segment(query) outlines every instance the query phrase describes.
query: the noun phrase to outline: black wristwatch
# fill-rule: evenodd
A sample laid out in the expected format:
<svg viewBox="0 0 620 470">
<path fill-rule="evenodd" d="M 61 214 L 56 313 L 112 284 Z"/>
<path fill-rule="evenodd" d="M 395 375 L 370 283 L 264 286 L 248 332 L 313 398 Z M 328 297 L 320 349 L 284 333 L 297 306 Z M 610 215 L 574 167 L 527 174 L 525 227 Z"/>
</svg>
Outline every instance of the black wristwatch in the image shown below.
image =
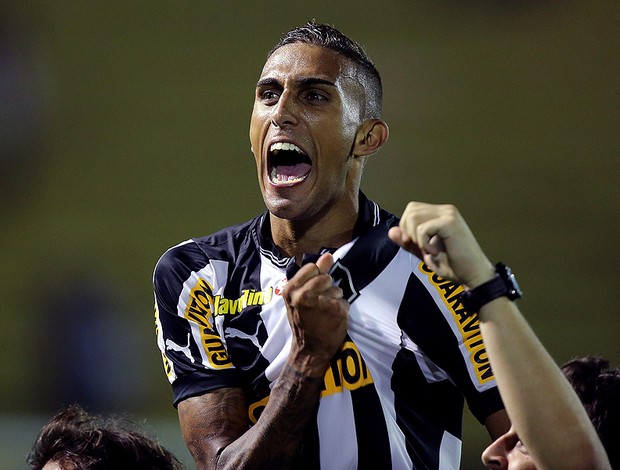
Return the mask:
<svg viewBox="0 0 620 470">
<path fill-rule="evenodd" d="M 494 278 L 478 286 L 471 290 L 463 291 L 460 295 L 460 299 L 468 313 L 477 313 L 483 305 L 499 297 L 505 296 L 514 301 L 522 297 L 522 292 L 513 273 L 507 266 L 502 263 L 497 263 L 495 267 L 496 275 Z"/>
</svg>

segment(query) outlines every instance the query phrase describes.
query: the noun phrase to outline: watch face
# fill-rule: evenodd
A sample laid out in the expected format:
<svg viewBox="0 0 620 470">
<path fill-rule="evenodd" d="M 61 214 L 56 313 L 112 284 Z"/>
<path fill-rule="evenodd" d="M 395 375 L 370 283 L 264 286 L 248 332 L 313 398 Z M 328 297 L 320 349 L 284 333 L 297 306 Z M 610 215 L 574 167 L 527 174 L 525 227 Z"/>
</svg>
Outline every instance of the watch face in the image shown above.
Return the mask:
<svg viewBox="0 0 620 470">
<path fill-rule="evenodd" d="M 509 267 L 506 266 L 499 262 L 496 266 L 496 270 L 501 277 L 505 280 L 508 291 L 508 297 L 512 300 L 517 299 L 522 297 L 522 292 L 516 278 Z"/>
</svg>

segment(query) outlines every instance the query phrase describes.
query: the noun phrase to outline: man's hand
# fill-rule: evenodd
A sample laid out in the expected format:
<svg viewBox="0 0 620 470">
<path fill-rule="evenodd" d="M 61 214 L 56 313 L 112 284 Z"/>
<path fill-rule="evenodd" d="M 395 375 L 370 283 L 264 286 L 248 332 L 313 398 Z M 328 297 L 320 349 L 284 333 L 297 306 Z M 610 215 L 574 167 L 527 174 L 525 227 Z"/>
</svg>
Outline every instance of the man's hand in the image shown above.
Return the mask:
<svg viewBox="0 0 620 470">
<path fill-rule="evenodd" d="M 332 254 L 323 254 L 316 263 L 310 263 L 303 266 L 288 282 L 283 292 L 283 296 L 287 309 L 289 322 L 293 332 L 293 338 L 291 354 L 289 361 L 295 368 L 311 376 L 322 377 L 326 370 L 330 360 L 341 346 L 346 334 L 349 303 L 343 297 L 343 293 L 341 289 L 333 284 L 333 279 L 326 273 L 334 263 Z"/>
<path fill-rule="evenodd" d="M 423 259 L 427 266 L 441 276 L 456 281 L 471 289 L 491 279 L 495 274 L 493 265 L 483 252 L 471 231 L 457 209 L 452 205 L 437 205 L 418 202 L 410 202 L 403 213 L 399 226 L 391 229 L 388 234 L 391 240 L 407 250 Z"/>
</svg>

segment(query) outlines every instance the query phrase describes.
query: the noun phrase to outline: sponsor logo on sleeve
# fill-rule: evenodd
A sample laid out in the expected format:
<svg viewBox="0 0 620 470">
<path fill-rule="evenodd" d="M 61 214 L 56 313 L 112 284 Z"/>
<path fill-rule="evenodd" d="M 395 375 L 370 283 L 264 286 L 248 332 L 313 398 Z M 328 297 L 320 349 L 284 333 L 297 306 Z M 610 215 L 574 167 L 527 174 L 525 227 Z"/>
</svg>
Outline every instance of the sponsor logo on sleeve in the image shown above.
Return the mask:
<svg viewBox="0 0 620 470">
<path fill-rule="evenodd" d="M 230 299 L 220 295 L 212 295 L 213 288 L 204 278 L 199 278 L 194 286 L 190 291 L 189 299 L 184 313 L 185 317 L 199 325 L 202 345 L 206 353 L 207 359 L 210 367 L 216 369 L 232 367 L 232 363 L 226 352 L 222 339 L 215 331 L 213 324 L 214 318 L 221 315 L 235 315 L 239 314 L 248 307 L 264 305 L 270 302 L 273 297 L 273 287 L 260 291 L 253 289 L 244 289 L 238 298 Z M 182 345 L 171 345 L 171 347 L 177 346 L 181 352 Z M 185 345 L 186 350 L 190 349 Z"/>
<path fill-rule="evenodd" d="M 187 345 L 180 345 L 176 343 L 170 339 L 166 339 L 165 344 L 165 349 L 173 351 L 180 352 L 185 355 L 190 362 L 194 363 L 195 361 L 191 354 L 190 345 L 190 333 L 187 334 Z"/>
<path fill-rule="evenodd" d="M 176 378 L 172 366 L 170 362 L 166 356 L 163 350 L 160 351 L 161 354 L 165 373 L 169 381 L 172 382 Z M 158 342 L 159 343 L 163 338 L 160 325 L 159 312 L 158 306 L 156 302 L 154 306 L 155 327 L 155 331 Z"/>
<path fill-rule="evenodd" d="M 207 362 L 209 367 L 215 369 L 222 369 L 232 367 L 232 363 L 227 354 L 221 338 L 215 331 L 212 324 L 212 307 L 213 303 L 212 288 L 205 279 L 199 278 L 190 292 L 189 298 L 185 312 L 185 317 L 199 325 L 201 343 L 206 355 Z"/>
<path fill-rule="evenodd" d="M 441 277 L 428 268 L 424 263 L 420 263 L 419 267 L 421 271 L 427 275 L 429 280 L 439 292 L 445 305 L 446 305 L 454 320 L 462 337 L 463 343 L 469 353 L 469 360 L 475 372 L 478 381 L 481 385 L 485 384 L 494 378 L 491 367 L 482 338 L 480 330 L 478 317 L 476 313 L 471 314 L 466 311 L 458 295 L 463 291 L 463 287 L 451 281 Z"/>
</svg>

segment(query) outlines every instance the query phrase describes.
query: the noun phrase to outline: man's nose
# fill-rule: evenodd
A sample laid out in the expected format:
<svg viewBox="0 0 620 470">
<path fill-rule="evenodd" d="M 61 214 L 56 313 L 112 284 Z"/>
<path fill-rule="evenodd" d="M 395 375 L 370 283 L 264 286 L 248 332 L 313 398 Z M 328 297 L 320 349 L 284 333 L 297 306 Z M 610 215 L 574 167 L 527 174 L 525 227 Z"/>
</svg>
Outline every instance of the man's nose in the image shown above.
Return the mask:
<svg viewBox="0 0 620 470">
<path fill-rule="evenodd" d="M 494 470 L 504 470 L 508 468 L 508 461 L 505 443 L 501 436 L 485 449 L 481 457 L 483 464 L 488 468 Z"/>
<path fill-rule="evenodd" d="M 274 126 L 281 128 L 288 126 L 295 126 L 298 122 L 298 114 L 299 112 L 298 105 L 293 95 L 285 91 L 280 97 L 277 104 L 273 109 L 272 119 L 271 119 Z"/>
</svg>

